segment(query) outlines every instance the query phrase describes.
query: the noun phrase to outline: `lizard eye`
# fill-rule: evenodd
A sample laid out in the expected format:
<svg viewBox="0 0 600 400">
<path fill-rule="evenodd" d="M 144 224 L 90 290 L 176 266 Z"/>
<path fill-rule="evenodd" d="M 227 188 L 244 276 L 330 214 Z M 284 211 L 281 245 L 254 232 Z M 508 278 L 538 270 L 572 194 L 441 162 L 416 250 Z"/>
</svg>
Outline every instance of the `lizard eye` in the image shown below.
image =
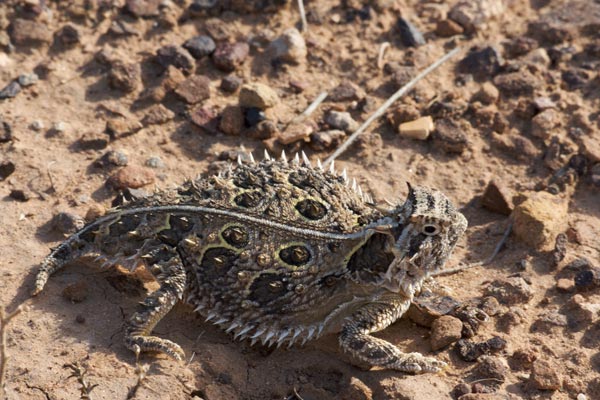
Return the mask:
<svg viewBox="0 0 600 400">
<path fill-rule="evenodd" d="M 436 224 L 429 223 L 422 226 L 422 233 L 428 236 L 433 236 L 439 233 L 440 229 L 440 227 Z"/>
</svg>

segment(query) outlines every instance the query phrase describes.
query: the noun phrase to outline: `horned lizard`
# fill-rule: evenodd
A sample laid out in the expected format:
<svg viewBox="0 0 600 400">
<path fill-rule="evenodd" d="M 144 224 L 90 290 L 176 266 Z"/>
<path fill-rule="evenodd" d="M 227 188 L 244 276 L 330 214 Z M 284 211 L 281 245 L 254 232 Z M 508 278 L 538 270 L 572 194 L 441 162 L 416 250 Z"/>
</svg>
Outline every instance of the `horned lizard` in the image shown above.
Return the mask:
<svg viewBox="0 0 600 400">
<path fill-rule="evenodd" d="M 404 353 L 396 346 L 370 334 L 386 328 L 405 313 L 425 279 L 442 267 L 467 226 L 467 221 L 441 192 L 423 187 L 410 187 L 407 201 L 386 211 L 378 207 L 343 173 L 337 173 L 333 167 L 324 171 L 320 163 L 313 167 L 305 156 L 288 161 L 283 154 L 277 161 L 266 155 L 264 161 L 241 163 L 214 176 L 187 181 L 177 189 L 165 190 L 115 209 L 87 225 L 62 243 L 45 258 L 37 274 L 33 295 L 40 294 L 51 274 L 68 263 L 85 256 L 95 256 L 106 265 L 122 265 L 132 270 L 143 264 L 153 275 L 161 286 L 146 298 L 126 324 L 125 345 L 138 355 L 146 351 L 162 352 L 178 360 L 184 359 L 184 351 L 174 342 L 151 335 L 154 327 L 180 299 L 191 305 L 196 311 L 237 338 L 272 345 L 303 343 L 329 332 L 339 332 L 339 345 L 358 364 L 413 373 L 436 372 L 445 366 L 444 362 L 416 353 Z"/>
</svg>

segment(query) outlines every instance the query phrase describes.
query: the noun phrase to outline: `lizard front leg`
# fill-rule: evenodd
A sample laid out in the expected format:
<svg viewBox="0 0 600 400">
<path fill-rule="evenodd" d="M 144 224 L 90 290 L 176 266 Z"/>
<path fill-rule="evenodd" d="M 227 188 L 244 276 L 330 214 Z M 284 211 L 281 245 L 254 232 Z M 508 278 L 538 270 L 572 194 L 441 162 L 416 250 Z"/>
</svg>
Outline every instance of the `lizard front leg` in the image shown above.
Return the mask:
<svg viewBox="0 0 600 400">
<path fill-rule="evenodd" d="M 351 355 L 355 360 L 372 367 L 376 366 L 411 373 L 439 372 L 447 364 L 432 357 L 426 357 L 419 353 L 404 353 L 394 345 L 384 340 L 370 335 L 371 333 L 383 330 L 401 317 L 410 305 L 410 300 L 401 296 L 390 296 L 365 305 L 347 318 L 339 335 L 339 343 L 343 350 Z"/>
<path fill-rule="evenodd" d="M 180 346 L 171 341 L 150 334 L 156 325 L 172 308 L 182 298 L 186 281 L 186 274 L 181 259 L 175 250 L 171 248 L 157 250 L 155 257 L 163 259 L 154 260 L 151 270 L 156 277 L 160 284 L 160 288 L 148 296 L 141 304 L 141 309 L 132 316 L 126 326 L 125 345 L 139 356 L 140 352 L 149 351 L 155 351 L 165 353 L 177 360 L 183 360 L 184 353 Z"/>
</svg>

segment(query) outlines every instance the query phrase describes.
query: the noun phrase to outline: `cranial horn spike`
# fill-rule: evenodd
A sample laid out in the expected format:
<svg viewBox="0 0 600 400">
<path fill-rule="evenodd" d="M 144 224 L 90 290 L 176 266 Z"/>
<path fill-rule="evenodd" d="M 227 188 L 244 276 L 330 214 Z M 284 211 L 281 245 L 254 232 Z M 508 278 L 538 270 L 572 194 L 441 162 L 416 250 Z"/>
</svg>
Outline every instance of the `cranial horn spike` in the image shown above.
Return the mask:
<svg viewBox="0 0 600 400">
<path fill-rule="evenodd" d="M 254 164 L 255 162 L 255 160 L 252 153 L 250 152 L 249 151 L 248 155 L 251 163 Z"/>
<path fill-rule="evenodd" d="M 317 165 L 318 169 L 322 171 L 323 170 L 323 166 L 321 160 L 319 159 L 317 159 Z"/>
<path fill-rule="evenodd" d="M 335 161 L 332 161 L 329 168 L 329 172 L 332 174 L 335 174 L 336 173 L 335 168 Z"/>
<path fill-rule="evenodd" d="M 240 154 L 238 154 L 237 159 L 238 166 L 239 164 L 240 166 L 243 165 L 242 158 Z"/>
<path fill-rule="evenodd" d="M 300 163 L 300 158 L 298 153 L 296 153 L 293 160 L 293 163 L 298 164 Z"/>
<path fill-rule="evenodd" d="M 285 151 L 286 150 L 282 150 L 281 155 L 281 161 L 284 161 L 282 162 L 286 163 L 288 162 L 287 157 Z"/>
<path fill-rule="evenodd" d="M 344 180 L 345 181 L 347 182 L 348 181 L 347 172 L 346 168 L 344 168 L 341 175 Z"/>
<path fill-rule="evenodd" d="M 267 160 L 271 160 L 271 157 L 266 148 L 264 151 L 264 159 Z"/>
<path fill-rule="evenodd" d="M 356 191 L 357 185 L 356 179 L 354 177 L 352 180 L 352 187 L 351 185 L 352 190 Z"/>
</svg>

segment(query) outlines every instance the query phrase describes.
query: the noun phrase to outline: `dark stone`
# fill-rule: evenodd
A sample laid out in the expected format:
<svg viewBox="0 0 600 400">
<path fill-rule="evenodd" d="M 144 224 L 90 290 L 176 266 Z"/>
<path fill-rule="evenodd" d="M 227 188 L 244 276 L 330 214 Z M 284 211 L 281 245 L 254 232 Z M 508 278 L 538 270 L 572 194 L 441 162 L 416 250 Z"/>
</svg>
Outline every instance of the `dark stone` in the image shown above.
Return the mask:
<svg viewBox="0 0 600 400">
<path fill-rule="evenodd" d="M 338 102 L 358 100 L 361 96 L 360 89 L 356 85 L 351 82 L 346 81 L 340 84 L 333 89 L 329 94 L 327 99 L 331 101 Z"/>
<path fill-rule="evenodd" d="M 449 154 L 461 154 L 468 148 L 469 142 L 467 136 L 459 126 L 457 123 L 449 119 L 442 119 L 436 122 L 434 133 L 433 131 L 433 138 L 437 145 L 442 148 L 443 151 Z"/>
<path fill-rule="evenodd" d="M 31 196 L 29 192 L 24 190 L 16 189 L 12 189 L 9 195 L 12 199 L 23 202 L 30 200 Z"/>
<path fill-rule="evenodd" d="M 505 63 L 499 51 L 494 46 L 488 46 L 483 48 L 474 48 L 459 62 L 458 66 L 459 72 L 472 74 L 476 79 L 483 80 L 487 80 L 495 76 L 500 71 L 500 67 Z"/>
<path fill-rule="evenodd" d="M 94 163 L 95 166 L 100 167 L 126 166 L 128 163 L 128 158 L 123 152 L 114 150 L 110 150 L 103 155 L 97 160 Z"/>
<path fill-rule="evenodd" d="M 404 18 L 400 17 L 398 20 L 397 25 L 400 32 L 400 38 L 404 46 L 411 47 L 418 47 L 422 45 L 426 44 L 425 39 L 422 34 L 414 25 Z"/>
<path fill-rule="evenodd" d="M 245 115 L 245 123 L 247 127 L 252 127 L 256 125 L 262 121 L 266 120 L 266 116 L 263 110 L 260 109 L 255 107 L 248 107 L 250 108 L 246 108 L 244 113 Z"/>
<path fill-rule="evenodd" d="M 20 93 L 21 89 L 22 89 L 20 84 L 16 81 L 13 81 L 10 83 L 0 91 L 0 100 L 6 99 L 9 98 L 13 98 Z"/>
<path fill-rule="evenodd" d="M 108 76 L 108 84 L 114 89 L 120 90 L 128 93 L 136 90 L 140 81 L 140 68 L 139 64 L 135 63 L 126 64 L 121 62 L 114 62 Z"/>
<path fill-rule="evenodd" d="M 537 21 L 529 24 L 528 27 L 528 35 L 546 44 L 556 45 L 572 39 L 572 34 L 563 22 L 555 21 Z"/>
<path fill-rule="evenodd" d="M 218 0 L 193 0 L 192 4 L 189 6 L 189 10 L 192 15 L 198 15 L 198 16 L 202 15 L 207 11 L 211 10 L 215 8 L 219 2 Z"/>
<path fill-rule="evenodd" d="M 139 189 L 126 188 L 118 193 L 111 203 L 111 207 L 116 207 L 121 206 L 130 202 L 140 200 L 150 195 L 146 191 Z"/>
<path fill-rule="evenodd" d="M 60 212 L 54 216 L 51 221 L 51 225 L 53 229 L 63 234 L 68 235 L 73 234 L 85 226 L 85 221 L 82 217 L 75 214 L 70 213 L 66 212 Z"/>
<path fill-rule="evenodd" d="M 243 81 L 240 77 L 233 75 L 229 75 L 222 79 L 220 87 L 224 92 L 229 93 L 233 93 L 237 91 L 241 85 L 242 85 Z"/>
<path fill-rule="evenodd" d="M 514 58 L 522 56 L 539 47 L 539 43 L 534 39 L 529 37 L 523 36 L 519 36 L 504 44 L 505 50 L 508 58 Z"/>
<path fill-rule="evenodd" d="M 60 30 L 55 33 L 55 37 L 58 42 L 64 46 L 72 46 L 80 42 L 81 36 L 78 30 L 73 26 L 69 24 L 63 26 Z"/>
<path fill-rule="evenodd" d="M 532 95 L 540 83 L 539 79 L 528 71 L 522 71 L 509 73 L 496 76 L 493 81 L 496 87 L 506 96 L 511 97 L 528 96 Z"/>
<path fill-rule="evenodd" d="M 215 51 L 216 47 L 215 43 L 211 37 L 205 35 L 201 35 L 190 39 L 185 42 L 183 46 L 194 58 L 199 59 L 211 55 Z"/>
<path fill-rule="evenodd" d="M 218 69 L 227 72 L 231 72 L 238 68 L 245 60 L 248 56 L 249 52 L 249 45 L 245 42 L 238 42 L 234 43 L 222 43 L 218 45 L 212 55 L 213 62 Z"/>
<path fill-rule="evenodd" d="M 187 73 L 191 73 L 195 65 L 195 60 L 189 53 L 187 50 L 180 46 L 174 45 L 167 45 L 158 49 L 156 59 L 158 63 L 166 69 L 171 65 Z"/>
<path fill-rule="evenodd" d="M 0 120 L 0 143 L 4 143 L 8 142 L 12 140 L 12 128 L 10 124 L 8 122 Z"/>
<path fill-rule="evenodd" d="M 3 180 L 7 178 L 9 176 L 14 172 L 16 168 L 14 163 L 10 161 L 0 161 L 0 179 Z"/>
<path fill-rule="evenodd" d="M 561 76 L 563 81 L 566 85 L 567 89 L 571 91 L 579 89 L 585 86 L 590 78 L 588 72 L 582 69 L 572 68 L 562 72 Z"/>
<path fill-rule="evenodd" d="M 486 341 L 477 343 L 464 339 L 458 341 L 455 347 L 460 357 L 466 361 L 476 361 L 480 356 L 493 354 L 503 350 L 506 346 L 507 342 L 503 339 L 497 336 L 496 336 Z"/>
</svg>

